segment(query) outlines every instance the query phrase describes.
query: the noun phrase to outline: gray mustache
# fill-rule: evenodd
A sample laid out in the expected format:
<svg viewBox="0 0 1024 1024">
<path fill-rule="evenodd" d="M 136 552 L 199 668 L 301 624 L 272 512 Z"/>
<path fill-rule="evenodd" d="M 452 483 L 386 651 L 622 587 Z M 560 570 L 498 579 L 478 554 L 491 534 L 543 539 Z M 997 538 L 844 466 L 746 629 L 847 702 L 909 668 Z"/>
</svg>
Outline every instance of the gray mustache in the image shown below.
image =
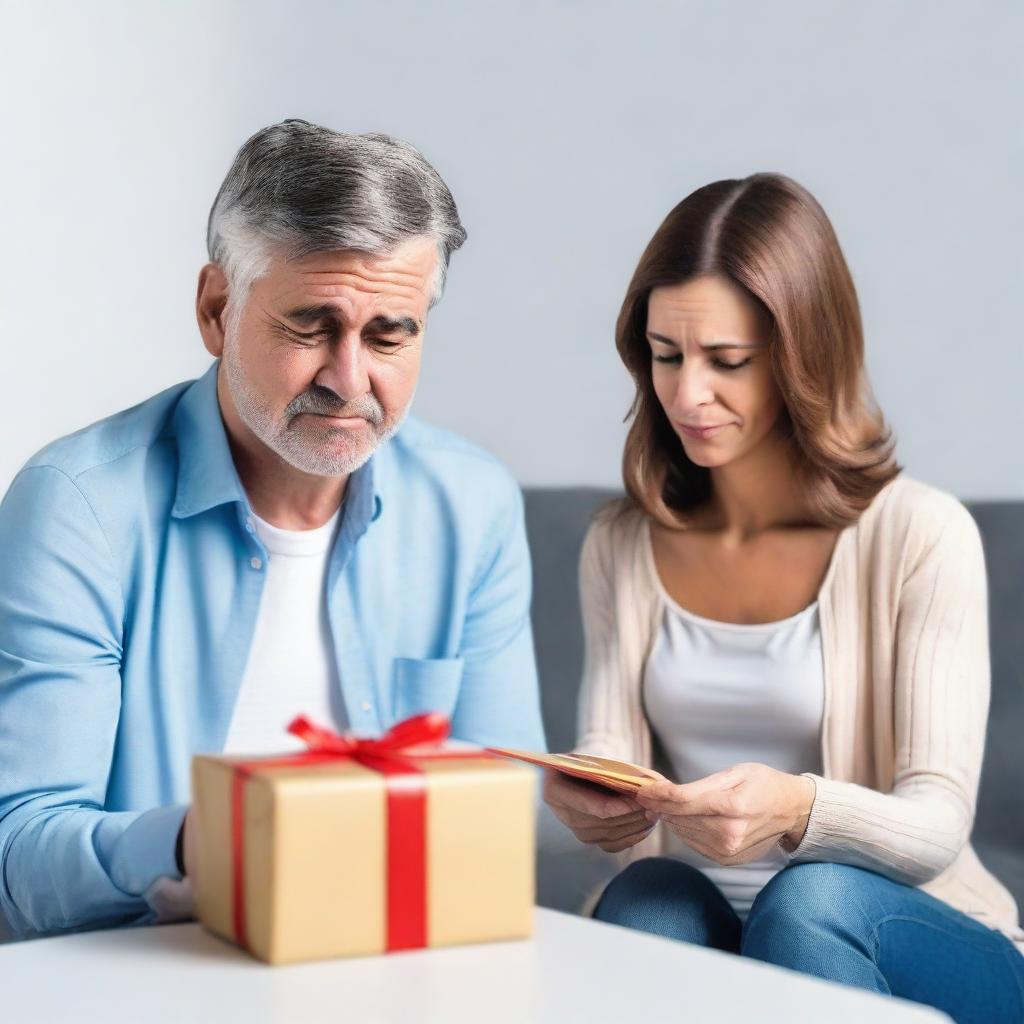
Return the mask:
<svg viewBox="0 0 1024 1024">
<path fill-rule="evenodd" d="M 329 389 L 315 386 L 291 400 L 285 411 L 287 416 L 292 417 L 305 413 L 320 415 L 343 417 L 359 417 L 378 427 L 384 422 L 384 412 L 379 402 L 369 393 L 346 402 Z"/>
</svg>

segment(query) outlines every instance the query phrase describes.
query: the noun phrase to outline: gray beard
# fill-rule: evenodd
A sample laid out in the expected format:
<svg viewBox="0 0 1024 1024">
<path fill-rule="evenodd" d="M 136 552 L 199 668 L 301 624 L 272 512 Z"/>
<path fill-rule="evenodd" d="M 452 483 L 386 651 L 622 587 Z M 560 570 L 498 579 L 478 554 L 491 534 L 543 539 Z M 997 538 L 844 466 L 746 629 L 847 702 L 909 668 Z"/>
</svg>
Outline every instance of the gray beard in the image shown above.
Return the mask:
<svg viewBox="0 0 1024 1024">
<path fill-rule="evenodd" d="M 316 411 L 319 405 L 306 394 L 290 402 L 282 418 L 278 420 L 250 382 L 245 372 L 234 331 L 228 328 L 222 358 L 229 392 L 241 420 L 258 439 L 291 466 L 307 474 L 329 477 L 346 476 L 361 468 L 379 447 L 396 433 L 406 418 L 411 401 L 398 417 L 389 419 L 372 396 L 366 395 L 345 404 L 345 415 L 363 415 L 369 425 L 357 432 L 338 427 L 329 428 L 330 443 L 318 443 L 291 426 L 302 411 Z"/>
</svg>

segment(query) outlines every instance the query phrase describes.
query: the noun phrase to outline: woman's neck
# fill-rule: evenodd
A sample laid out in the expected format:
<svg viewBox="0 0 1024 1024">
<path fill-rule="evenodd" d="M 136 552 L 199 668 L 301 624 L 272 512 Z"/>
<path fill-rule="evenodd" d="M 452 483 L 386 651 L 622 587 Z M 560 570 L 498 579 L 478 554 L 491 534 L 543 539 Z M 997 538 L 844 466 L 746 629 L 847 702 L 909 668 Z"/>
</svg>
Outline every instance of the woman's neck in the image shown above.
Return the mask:
<svg viewBox="0 0 1024 1024">
<path fill-rule="evenodd" d="M 707 518 L 709 526 L 741 542 L 767 529 L 815 525 L 806 500 L 805 486 L 798 471 L 791 442 L 767 437 L 757 448 L 741 458 L 724 466 L 711 468 L 711 495 L 707 508 Z"/>
</svg>

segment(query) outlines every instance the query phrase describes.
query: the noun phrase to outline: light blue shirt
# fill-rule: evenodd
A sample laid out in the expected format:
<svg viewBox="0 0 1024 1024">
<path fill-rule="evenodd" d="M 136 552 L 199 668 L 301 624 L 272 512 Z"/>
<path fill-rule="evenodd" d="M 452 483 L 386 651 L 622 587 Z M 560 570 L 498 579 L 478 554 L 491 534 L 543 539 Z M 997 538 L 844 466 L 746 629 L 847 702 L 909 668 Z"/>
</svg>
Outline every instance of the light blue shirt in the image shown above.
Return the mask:
<svg viewBox="0 0 1024 1024">
<path fill-rule="evenodd" d="M 0 509 L 0 911 L 16 934 L 154 920 L 147 896 L 163 878 L 178 879 L 173 848 L 190 796 L 190 757 L 223 748 L 256 622 L 268 555 L 251 526 L 251 508 L 234 466 L 216 398 L 216 362 L 206 374 L 47 446 L 12 481 Z M 348 720 L 357 734 L 373 736 L 412 714 L 435 709 L 451 716 L 454 736 L 474 743 L 540 749 L 544 746 L 530 622 L 530 567 L 519 487 L 497 460 L 462 439 L 411 418 L 350 480 L 327 575 L 328 616 Z"/>
</svg>

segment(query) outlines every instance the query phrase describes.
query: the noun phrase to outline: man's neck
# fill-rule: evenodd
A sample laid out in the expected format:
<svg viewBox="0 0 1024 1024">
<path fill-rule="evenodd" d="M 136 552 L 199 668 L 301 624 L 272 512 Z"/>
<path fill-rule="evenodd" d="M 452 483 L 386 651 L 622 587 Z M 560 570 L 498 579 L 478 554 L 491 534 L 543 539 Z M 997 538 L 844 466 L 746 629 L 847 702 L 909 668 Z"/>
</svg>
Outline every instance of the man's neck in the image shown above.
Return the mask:
<svg viewBox="0 0 1024 1024">
<path fill-rule="evenodd" d="M 218 402 L 234 464 L 253 510 L 261 519 L 281 529 L 294 530 L 309 530 L 324 525 L 338 510 L 346 492 L 349 476 L 327 477 L 306 473 L 293 467 L 267 446 L 242 422 L 229 397 L 221 393 L 222 381 L 218 379 Z"/>
</svg>

